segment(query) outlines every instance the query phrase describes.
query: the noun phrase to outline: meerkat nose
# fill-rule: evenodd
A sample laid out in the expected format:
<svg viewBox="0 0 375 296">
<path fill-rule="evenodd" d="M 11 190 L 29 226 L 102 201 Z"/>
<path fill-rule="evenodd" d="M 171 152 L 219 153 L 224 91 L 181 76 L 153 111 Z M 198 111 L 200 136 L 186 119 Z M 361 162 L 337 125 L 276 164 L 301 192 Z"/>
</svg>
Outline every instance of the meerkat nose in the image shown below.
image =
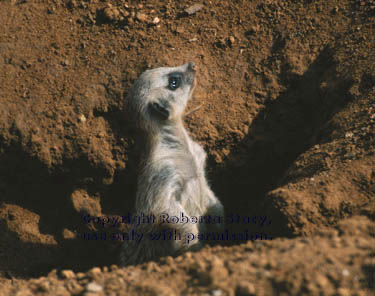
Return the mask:
<svg viewBox="0 0 375 296">
<path fill-rule="evenodd" d="M 188 69 L 193 70 L 191 71 L 196 71 L 198 69 L 197 64 L 196 66 L 194 62 L 189 62 L 188 65 Z"/>
</svg>

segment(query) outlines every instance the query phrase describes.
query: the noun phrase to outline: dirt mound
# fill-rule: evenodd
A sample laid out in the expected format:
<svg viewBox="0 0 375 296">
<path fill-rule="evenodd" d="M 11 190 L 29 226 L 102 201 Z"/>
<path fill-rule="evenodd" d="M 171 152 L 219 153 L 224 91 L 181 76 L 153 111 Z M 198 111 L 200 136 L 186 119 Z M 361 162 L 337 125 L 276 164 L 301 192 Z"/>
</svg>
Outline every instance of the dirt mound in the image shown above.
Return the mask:
<svg viewBox="0 0 375 296">
<path fill-rule="evenodd" d="M 353 295 L 352 290 L 358 295 L 369 295 L 367 288 L 375 288 L 372 276 L 374 264 L 373 251 L 375 228 L 374 223 L 363 217 L 356 217 L 340 222 L 337 230 L 331 230 L 306 238 L 282 239 L 272 242 L 248 242 L 239 246 L 207 248 L 198 253 L 188 253 L 174 259 L 168 256 L 157 263 L 151 262 L 137 267 L 119 268 L 115 266 L 100 268 L 96 267 L 85 273 L 77 273 L 67 270 L 58 273 L 54 270 L 44 277 L 27 281 L 17 279 L 3 285 L 7 295 L 15 295 L 19 292 L 42 295 L 81 295 L 84 291 L 85 295 L 223 295 L 299 295 L 303 294 L 342 295 Z"/>
<path fill-rule="evenodd" d="M 199 5 L 191 1 L 45 1 L 0 1 L 0 214 L 0 282 L 4 295 L 30 294 L 79 295 L 83 293 L 149 295 L 265 295 L 280 294 L 367 295 L 374 289 L 375 149 L 375 1 L 204 1 Z M 222 200 L 227 213 L 234 221 L 226 226 L 229 233 L 251 233 L 249 243 L 240 236 L 195 253 L 128 268 L 106 267 L 117 263 L 117 248 L 121 241 L 109 239 L 110 232 L 123 232 L 124 223 L 114 226 L 94 220 L 89 223 L 88 217 L 120 217 L 132 211 L 139 158 L 136 139 L 137 132 L 127 113 L 125 95 L 133 82 L 144 69 L 166 65 L 175 66 L 191 60 L 199 65 L 197 88 L 188 108 L 192 110 L 201 105 L 200 109 L 186 117 L 186 125 L 192 135 L 208 152 L 208 175 L 213 189 Z M 265 226 L 259 223 L 263 218 L 270 222 Z"/>
</svg>

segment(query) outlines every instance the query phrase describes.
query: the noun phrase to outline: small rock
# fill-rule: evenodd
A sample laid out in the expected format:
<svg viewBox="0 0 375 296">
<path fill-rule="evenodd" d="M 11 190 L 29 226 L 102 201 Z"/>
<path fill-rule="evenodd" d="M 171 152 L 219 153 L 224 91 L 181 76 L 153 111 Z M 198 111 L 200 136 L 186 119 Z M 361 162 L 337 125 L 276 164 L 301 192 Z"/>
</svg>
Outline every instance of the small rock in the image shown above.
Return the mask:
<svg viewBox="0 0 375 296">
<path fill-rule="evenodd" d="M 161 270 L 159 266 L 154 262 L 149 262 L 145 267 L 148 273 L 149 272 L 159 272 Z"/>
<path fill-rule="evenodd" d="M 122 10 L 124 9 L 120 10 L 120 13 L 123 15 L 121 16 L 127 17 L 131 14 L 126 10 Z"/>
<path fill-rule="evenodd" d="M 86 292 L 81 295 L 85 296 L 98 296 L 98 293 L 96 292 Z"/>
<path fill-rule="evenodd" d="M 83 279 L 86 275 L 86 274 L 82 272 L 78 272 L 77 274 L 77 278 L 79 279 Z"/>
<path fill-rule="evenodd" d="M 103 287 L 95 282 L 90 282 L 92 283 L 87 284 L 86 289 L 88 292 L 97 292 L 95 293 L 103 291 Z"/>
<path fill-rule="evenodd" d="M 75 0 L 71 0 L 67 2 L 69 8 L 73 8 L 77 7 L 77 1 Z"/>
<path fill-rule="evenodd" d="M 228 276 L 228 271 L 225 266 L 223 261 L 219 258 L 216 256 L 214 256 L 210 262 L 210 267 L 208 271 L 207 270 L 207 275 L 210 283 L 211 282 L 217 282 L 224 278 Z"/>
<path fill-rule="evenodd" d="M 339 296 L 347 296 L 352 295 L 351 291 L 349 289 L 345 288 L 339 288 L 337 291 Z"/>
<path fill-rule="evenodd" d="M 147 22 L 147 15 L 139 12 L 136 14 L 137 21 L 138 20 L 141 22 Z"/>
<path fill-rule="evenodd" d="M 40 281 L 37 285 L 38 287 L 41 291 L 45 291 L 45 292 L 49 290 L 50 286 L 50 284 L 48 280 L 42 280 L 44 281 Z"/>
<path fill-rule="evenodd" d="M 189 7 L 184 10 L 188 15 L 190 15 L 194 14 L 199 11 L 204 7 L 202 4 L 195 4 Z"/>
<path fill-rule="evenodd" d="M 66 282 L 66 286 L 68 290 L 68 291 L 74 295 L 77 295 L 83 292 L 84 288 L 79 284 L 76 282 L 72 281 L 67 283 Z"/>
<path fill-rule="evenodd" d="M 75 233 L 68 229 L 64 228 L 63 231 L 63 238 L 66 239 L 72 239 L 76 238 L 76 237 Z"/>
<path fill-rule="evenodd" d="M 346 277 L 350 275 L 350 273 L 347 269 L 343 269 L 342 271 L 342 275 Z"/>
<path fill-rule="evenodd" d="M 53 7 L 49 8 L 48 7 L 47 13 L 50 14 L 54 14 L 55 10 L 55 8 Z"/>
<path fill-rule="evenodd" d="M 316 281 L 318 285 L 322 288 L 324 288 L 329 284 L 329 280 L 323 275 L 317 275 L 316 277 Z"/>
<path fill-rule="evenodd" d="M 340 9 L 336 6 L 337 7 L 334 7 L 331 11 L 332 14 L 336 14 L 339 10 Z"/>
<path fill-rule="evenodd" d="M 104 17 L 109 21 L 114 21 L 118 20 L 120 15 L 120 11 L 116 8 L 114 8 L 111 6 L 110 6 L 104 9 Z"/>
<path fill-rule="evenodd" d="M 81 114 L 79 117 L 79 120 L 82 122 L 86 122 L 86 118 L 85 115 Z"/>
<path fill-rule="evenodd" d="M 255 288 L 254 284 L 253 284 L 249 282 L 242 282 L 238 284 L 236 288 L 236 295 L 241 296 L 246 296 L 255 295 Z"/>
<path fill-rule="evenodd" d="M 93 268 L 87 272 L 88 276 L 93 277 L 97 276 L 101 274 L 101 269 L 99 267 L 95 267 Z"/>
<path fill-rule="evenodd" d="M 252 26 L 250 32 L 251 33 L 253 34 L 258 32 L 259 30 L 259 26 L 258 25 L 256 26 Z"/>
<path fill-rule="evenodd" d="M 29 289 L 25 288 L 26 289 L 21 289 L 14 294 L 12 295 L 19 296 L 33 296 L 33 294 Z"/>
<path fill-rule="evenodd" d="M 91 23 L 95 24 L 96 23 L 96 19 L 95 18 L 90 11 L 87 16 Z"/>
<path fill-rule="evenodd" d="M 152 22 L 152 23 L 156 25 L 156 24 L 160 23 L 160 19 L 157 17 L 155 17 Z"/>
<path fill-rule="evenodd" d="M 229 39 L 230 43 L 233 44 L 235 43 L 235 38 L 232 36 L 230 36 Z"/>
<path fill-rule="evenodd" d="M 93 198 L 91 198 L 85 190 L 78 189 L 73 192 L 71 196 L 71 201 L 74 208 L 78 213 L 87 213 L 92 216 L 99 216 L 101 213 L 101 208 L 99 200 L 97 200 Z"/>
<path fill-rule="evenodd" d="M 211 291 L 210 295 L 211 294 L 213 296 L 219 296 L 223 295 L 223 292 L 219 289 L 218 289 Z"/>
<path fill-rule="evenodd" d="M 353 133 L 351 132 L 346 132 L 345 136 L 346 138 L 350 138 L 353 137 Z"/>
<path fill-rule="evenodd" d="M 176 31 L 176 32 L 180 34 L 184 33 L 184 28 L 182 26 L 177 26 Z"/>
<path fill-rule="evenodd" d="M 73 271 L 71 270 L 62 270 L 61 272 L 61 276 L 66 279 L 70 279 L 75 278 L 75 275 Z"/>
<path fill-rule="evenodd" d="M 260 90 L 256 91 L 254 92 L 256 93 L 254 93 L 256 97 L 260 98 L 264 98 L 267 97 L 267 93 L 263 91 L 258 91 Z"/>
<path fill-rule="evenodd" d="M 48 273 L 48 277 L 57 277 L 57 269 L 54 269 Z"/>
<path fill-rule="evenodd" d="M 106 178 L 103 178 L 102 180 L 102 184 L 106 185 L 110 185 L 113 184 L 114 179 L 112 178 L 114 177 L 110 177 Z"/>
</svg>

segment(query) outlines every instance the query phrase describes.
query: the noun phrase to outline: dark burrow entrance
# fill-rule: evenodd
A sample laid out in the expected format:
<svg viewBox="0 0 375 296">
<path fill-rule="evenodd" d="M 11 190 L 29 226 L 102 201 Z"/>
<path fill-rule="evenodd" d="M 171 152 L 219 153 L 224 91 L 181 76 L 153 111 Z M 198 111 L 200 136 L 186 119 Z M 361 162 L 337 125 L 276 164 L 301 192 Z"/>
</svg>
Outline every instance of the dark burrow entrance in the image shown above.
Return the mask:
<svg viewBox="0 0 375 296">
<path fill-rule="evenodd" d="M 104 177 L 87 160 L 64 161 L 64 169 L 52 173 L 35 158 L 29 155 L 20 147 L 14 144 L 0 147 L 0 206 L 0 276 L 9 277 L 36 277 L 44 275 L 54 269 L 71 269 L 75 271 L 84 271 L 95 266 L 104 266 L 118 263 L 117 251 L 120 244 L 108 239 L 95 238 L 83 239 L 80 234 L 107 230 L 99 227 L 94 228 L 83 223 L 82 214 L 74 211 L 70 197 L 76 189 L 85 189 L 90 197 L 99 196 L 103 215 L 122 215 L 131 211 L 134 203 L 137 161 L 135 156 L 136 151 L 130 152 L 127 168 L 115 174 L 114 182 L 109 186 L 98 185 L 96 181 Z M 293 237 L 293 230 L 289 228 L 287 218 L 267 200 L 266 195 L 270 190 L 289 181 L 282 178 L 289 165 L 302 153 L 314 145 L 326 141 L 330 132 L 324 128 L 331 116 L 349 102 L 348 92 L 351 82 L 338 79 L 332 88 L 322 90 L 321 85 L 327 79 L 335 76 L 336 66 L 332 59 L 331 51 L 327 48 L 302 76 L 291 75 L 288 68 L 283 69 L 282 82 L 288 89 L 276 99 L 265 103 L 265 107 L 253 121 L 246 138 L 234 148 L 222 164 L 216 165 L 212 159 L 208 160 L 208 176 L 213 190 L 224 203 L 226 215 L 233 215 L 234 221 L 225 227 L 232 233 L 264 234 L 270 237 Z M 119 122 L 119 110 L 106 115 L 106 119 L 110 123 L 114 133 L 123 134 L 130 133 L 123 128 L 125 122 Z M 17 225 L 20 221 L 25 225 L 38 225 L 41 236 L 36 234 L 31 239 L 18 234 Z M 244 240 L 231 240 L 224 241 L 224 245 L 240 243 Z M 261 226 L 261 219 L 266 219 L 265 225 Z M 97 176 L 97 180 L 93 178 L 86 176 Z"/>
</svg>

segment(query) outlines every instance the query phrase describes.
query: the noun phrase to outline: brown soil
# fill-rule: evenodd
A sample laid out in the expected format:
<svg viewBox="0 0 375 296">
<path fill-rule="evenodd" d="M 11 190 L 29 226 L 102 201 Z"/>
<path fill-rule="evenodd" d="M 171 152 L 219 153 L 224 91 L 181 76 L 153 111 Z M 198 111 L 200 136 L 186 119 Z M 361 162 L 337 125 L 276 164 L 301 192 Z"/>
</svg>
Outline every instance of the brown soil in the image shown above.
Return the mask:
<svg viewBox="0 0 375 296">
<path fill-rule="evenodd" d="M 197 2 L 190 1 L 140 1 L 74 0 L 60 1 L 0 0 L 0 295 L 333 295 L 370 295 L 375 289 L 375 1 L 346 0 L 342 1 L 247 1 L 202 1 L 203 7 L 190 15 L 184 10 Z M 108 239 L 83 240 L 81 234 L 123 230 L 124 225 L 111 229 L 94 223 L 84 224 L 83 215 L 120 217 L 132 211 L 138 162 L 137 133 L 127 113 L 125 96 L 133 81 L 147 68 L 179 65 L 191 60 L 199 66 L 198 86 L 188 109 L 202 105 L 200 109 L 186 117 L 186 125 L 192 135 L 208 152 L 208 174 L 213 189 L 223 202 L 227 213 L 243 217 L 266 216 L 269 223 L 263 227 L 253 223 L 233 223 L 226 226 L 229 232 L 263 233 L 273 240 L 233 240 L 205 248 L 199 252 L 125 268 L 116 267 L 119 242 Z"/>
</svg>

